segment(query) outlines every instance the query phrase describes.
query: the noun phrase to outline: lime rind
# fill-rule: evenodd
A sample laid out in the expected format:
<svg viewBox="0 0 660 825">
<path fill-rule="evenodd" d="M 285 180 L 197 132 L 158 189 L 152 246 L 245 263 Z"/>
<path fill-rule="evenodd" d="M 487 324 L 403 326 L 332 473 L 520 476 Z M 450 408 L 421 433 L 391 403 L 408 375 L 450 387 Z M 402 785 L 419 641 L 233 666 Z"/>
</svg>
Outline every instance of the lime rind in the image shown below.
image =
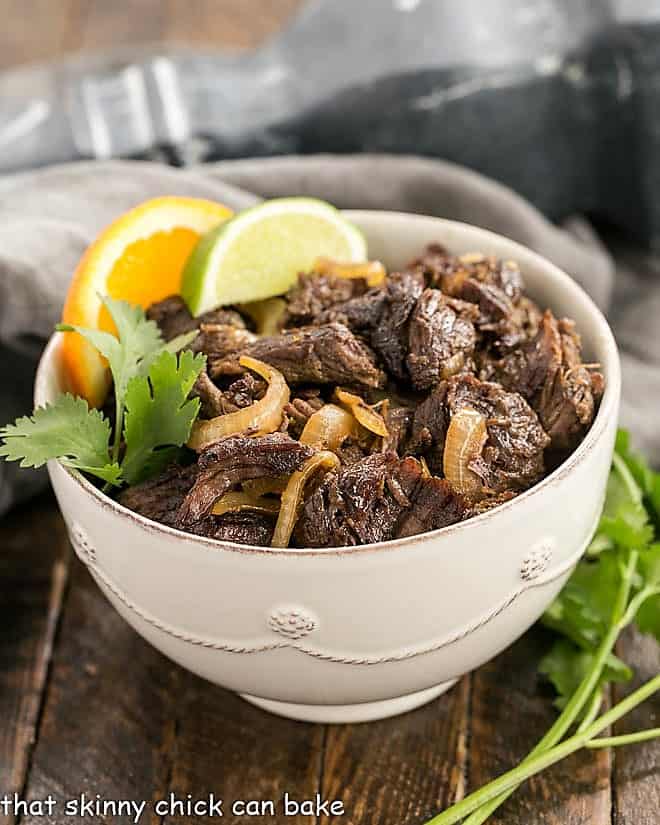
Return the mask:
<svg viewBox="0 0 660 825">
<path fill-rule="evenodd" d="M 365 260 L 367 250 L 365 238 L 359 230 L 347 221 L 335 207 L 321 200 L 301 197 L 293 197 L 270 200 L 246 210 L 203 236 L 193 251 L 184 270 L 182 282 L 182 296 L 193 314 L 197 315 L 217 306 L 258 300 L 283 293 L 295 282 L 298 272 L 310 269 L 315 259 L 321 256 L 356 262 Z"/>
</svg>

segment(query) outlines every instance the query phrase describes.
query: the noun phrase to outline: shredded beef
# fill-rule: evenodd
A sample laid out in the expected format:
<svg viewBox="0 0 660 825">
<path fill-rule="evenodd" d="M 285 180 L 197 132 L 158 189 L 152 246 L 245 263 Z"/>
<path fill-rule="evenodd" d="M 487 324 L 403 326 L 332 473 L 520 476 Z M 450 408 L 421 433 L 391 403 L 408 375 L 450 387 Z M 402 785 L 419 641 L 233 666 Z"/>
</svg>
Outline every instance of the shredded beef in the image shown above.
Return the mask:
<svg viewBox="0 0 660 825">
<path fill-rule="evenodd" d="M 401 454 L 405 454 L 407 445 L 411 434 L 414 412 L 412 408 L 403 406 L 395 406 L 387 409 L 384 418 L 388 434 L 383 443 L 383 451 L 393 451 Z"/>
<path fill-rule="evenodd" d="M 424 277 L 414 270 L 390 274 L 387 279 L 384 307 L 377 326 L 371 333 L 371 345 L 384 362 L 389 373 L 399 380 L 405 380 L 407 374 L 405 362 L 408 351 L 408 330 L 409 320 L 417 302 L 424 289 Z"/>
<path fill-rule="evenodd" d="M 186 528 L 195 534 L 215 539 L 221 541 L 228 541 L 245 545 L 270 546 L 274 530 L 274 519 L 266 514 L 255 511 L 243 510 L 236 512 L 228 512 L 218 516 L 209 516 Z"/>
<path fill-rule="evenodd" d="M 209 514 L 215 502 L 237 483 L 256 478 L 286 476 L 300 469 L 304 463 L 314 452 L 311 448 L 298 442 L 281 432 L 258 437 L 235 435 L 224 438 L 205 449 L 200 455 L 198 461 L 199 472 L 192 487 L 182 503 L 176 516 L 178 525 L 186 527 L 200 521 Z"/>
<path fill-rule="evenodd" d="M 316 327 L 312 326 L 286 331 L 279 335 L 262 338 L 242 350 L 240 354 L 245 354 L 270 364 L 282 372 L 289 384 L 335 384 L 362 385 L 375 388 L 383 385 L 385 380 L 383 372 L 377 367 L 373 353 L 341 323 L 331 323 Z M 211 362 L 209 369 L 212 375 L 231 374 L 239 370 L 238 358 L 231 357 L 224 360 Z"/>
<path fill-rule="evenodd" d="M 258 340 L 255 334 L 245 329 L 225 324 L 201 324 L 199 333 L 190 346 L 191 351 L 206 353 L 207 359 L 207 368 L 210 375 L 214 377 L 222 372 L 217 369 L 217 365 L 222 363 L 228 358 L 233 356 L 236 364 L 236 373 L 243 372 L 238 363 L 238 357 L 245 352 L 254 342 Z"/>
<path fill-rule="evenodd" d="M 366 282 L 362 279 L 350 279 L 329 275 L 319 275 L 312 272 L 299 274 L 297 285 L 287 294 L 287 312 L 286 325 L 299 327 L 318 322 L 321 314 L 326 310 L 343 303 L 366 291 Z"/>
<path fill-rule="evenodd" d="M 444 480 L 425 478 L 421 464 L 413 458 L 400 459 L 394 451 L 382 454 L 373 454 L 356 463 L 326 475 L 322 483 L 307 499 L 296 529 L 296 540 L 300 546 L 319 547 L 354 545 L 382 541 L 440 527 L 461 520 L 465 505 Z"/>
<path fill-rule="evenodd" d="M 535 412 L 519 393 L 505 391 L 499 384 L 480 381 L 470 374 L 450 378 L 447 394 L 447 403 L 451 417 L 460 409 L 467 407 L 485 415 L 488 437 L 481 455 L 469 467 L 480 477 L 488 491 L 524 490 L 540 479 L 544 473 L 544 450 L 550 444 L 550 439 L 542 427 Z"/>
<path fill-rule="evenodd" d="M 449 418 L 446 402 L 447 391 L 448 387 L 447 382 L 441 382 L 426 399 L 415 408 L 410 439 L 407 446 L 407 450 L 414 455 L 424 455 L 431 470 L 438 473 L 442 472 L 444 446 Z"/>
<path fill-rule="evenodd" d="M 141 515 L 169 526 L 175 526 L 177 513 L 185 497 L 193 486 L 198 470 L 197 464 L 182 466 L 174 464 L 159 475 L 123 491 L 119 495 L 119 503 Z"/>
<path fill-rule="evenodd" d="M 485 372 L 505 388 L 517 390 L 537 412 L 541 423 L 551 439 L 552 449 L 566 449 L 574 445 L 582 436 L 593 419 L 596 403 L 602 392 L 602 376 L 596 372 L 591 372 L 582 364 L 580 339 L 575 331 L 573 322 L 566 320 L 558 321 L 549 309 L 543 315 L 537 335 L 499 360 L 491 362 Z"/>
<path fill-rule="evenodd" d="M 211 418 L 230 413 L 253 404 L 262 397 L 266 388 L 266 383 L 261 379 L 248 372 L 235 380 L 225 389 L 219 388 L 212 380 L 204 370 L 198 378 L 193 388 L 192 395 L 199 397 L 201 401 L 201 418 Z"/>
<path fill-rule="evenodd" d="M 299 390 L 296 396 L 295 395 L 285 407 L 284 411 L 288 418 L 288 427 L 287 431 L 293 438 L 299 438 L 309 418 L 325 404 L 317 388 L 307 389 Z"/>
<path fill-rule="evenodd" d="M 157 323 L 165 340 L 170 340 L 175 337 L 198 328 L 203 324 L 222 324 L 245 329 L 245 323 L 241 315 L 235 311 L 221 308 L 205 313 L 197 318 L 193 317 L 183 299 L 177 295 L 172 295 L 150 306 L 147 311 L 147 317 Z"/>
<path fill-rule="evenodd" d="M 429 288 L 424 291 L 417 302 L 412 314 L 409 327 L 409 352 L 407 358 L 407 365 L 413 386 L 420 390 L 427 389 L 437 384 L 440 380 L 463 370 L 474 351 L 476 340 L 474 324 L 465 316 L 469 313 L 469 309 L 462 310 L 461 304 L 468 309 L 472 305 L 447 299 L 439 290 Z"/>
</svg>

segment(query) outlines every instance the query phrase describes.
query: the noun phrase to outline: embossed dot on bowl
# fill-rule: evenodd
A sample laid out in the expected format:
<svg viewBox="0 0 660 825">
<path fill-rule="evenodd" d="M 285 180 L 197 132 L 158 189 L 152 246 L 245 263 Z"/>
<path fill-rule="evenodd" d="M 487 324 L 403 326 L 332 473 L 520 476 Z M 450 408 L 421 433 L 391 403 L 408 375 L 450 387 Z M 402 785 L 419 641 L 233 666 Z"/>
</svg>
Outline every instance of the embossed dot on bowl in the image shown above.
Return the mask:
<svg viewBox="0 0 660 825">
<path fill-rule="evenodd" d="M 296 640 L 305 637 L 318 628 L 318 619 L 309 611 L 305 608 L 294 606 L 277 607 L 272 610 L 268 618 L 268 626 L 276 633 L 289 639 Z"/>
<path fill-rule="evenodd" d="M 545 537 L 535 544 L 524 558 L 521 565 L 520 572 L 521 578 L 525 581 L 533 581 L 543 574 L 548 568 L 553 557 L 556 546 L 556 542 L 553 538 Z"/>
<path fill-rule="evenodd" d="M 78 524 L 74 521 L 69 530 L 69 535 L 71 543 L 78 557 L 86 564 L 96 564 L 96 550 L 85 530 Z"/>
</svg>

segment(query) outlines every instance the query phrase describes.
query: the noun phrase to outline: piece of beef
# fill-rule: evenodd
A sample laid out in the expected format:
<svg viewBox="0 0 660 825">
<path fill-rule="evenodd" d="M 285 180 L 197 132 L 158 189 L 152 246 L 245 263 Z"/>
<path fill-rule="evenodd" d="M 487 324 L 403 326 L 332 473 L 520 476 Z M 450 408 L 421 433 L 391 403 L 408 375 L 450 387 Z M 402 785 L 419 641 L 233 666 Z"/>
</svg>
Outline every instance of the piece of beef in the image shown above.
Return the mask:
<svg viewBox="0 0 660 825">
<path fill-rule="evenodd" d="M 314 452 L 311 448 L 292 439 L 283 432 L 256 437 L 235 435 L 224 438 L 205 449 L 200 455 L 198 461 L 199 470 L 193 486 L 182 503 L 177 514 L 177 524 L 185 527 L 201 520 L 209 514 L 215 502 L 234 485 L 247 480 L 266 477 L 287 476 L 302 467 L 304 463 Z"/>
<path fill-rule="evenodd" d="M 306 500 L 295 534 L 299 546 L 313 547 L 346 546 L 376 542 L 437 528 L 461 519 L 464 507 L 460 499 L 452 493 L 447 484 L 439 479 L 425 478 L 421 464 L 413 458 L 399 459 L 396 453 L 388 452 L 369 456 L 336 472 L 328 473 L 317 488 Z"/>
<path fill-rule="evenodd" d="M 492 494 L 486 496 L 478 500 L 470 502 L 469 506 L 464 515 L 465 519 L 473 517 L 489 511 L 502 504 L 515 498 L 518 494 L 515 490 L 507 490 L 500 493 Z"/>
<path fill-rule="evenodd" d="M 299 391 L 284 408 L 284 412 L 288 418 L 289 423 L 287 431 L 293 438 L 299 438 L 309 418 L 322 407 L 325 403 L 318 388 L 306 388 Z"/>
<path fill-rule="evenodd" d="M 274 519 L 270 516 L 261 512 L 246 510 L 234 512 L 228 512 L 218 516 L 211 515 L 185 528 L 188 532 L 222 541 L 228 541 L 244 545 L 269 546 L 271 542 L 274 530 Z"/>
<path fill-rule="evenodd" d="M 219 388 L 211 379 L 205 371 L 201 372 L 191 393 L 201 399 L 201 418 L 210 418 L 234 412 L 239 409 L 249 406 L 263 397 L 267 384 L 261 379 L 248 372 L 234 381 L 225 389 Z"/>
<path fill-rule="evenodd" d="M 337 322 L 342 323 L 353 331 L 361 333 L 367 337 L 379 324 L 385 308 L 387 297 L 386 291 L 380 287 L 376 287 L 363 294 L 341 303 L 337 304 L 321 313 L 316 318 L 316 323 L 326 323 Z"/>
<path fill-rule="evenodd" d="M 387 410 L 384 415 L 385 424 L 388 431 L 388 435 L 383 441 L 383 452 L 392 451 L 402 455 L 404 454 L 411 434 L 414 412 L 412 408 L 404 406 L 390 406 Z"/>
<path fill-rule="evenodd" d="M 565 450 L 574 447 L 583 436 L 593 419 L 597 403 L 602 395 L 604 384 L 603 376 L 597 372 L 590 372 L 581 361 L 581 342 L 573 321 L 561 319 L 557 326 L 561 344 L 561 365 L 552 376 L 549 372 L 535 403 L 541 421 L 552 442 L 553 449 Z"/>
<path fill-rule="evenodd" d="M 414 271 L 404 271 L 389 275 L 386 283 L 384 307 L 378 325 L 371 333 L 370 342 L 373 348 L 383 360 L 389 373 L 399 380 L 407 379 L 406 360 L 408 349 L 408 333 L 409 319 L 424 288 L 424 279 L 421 273 Z"/>
<path fill-rule="evenodd" d="M 239 328 L 245 328 L 245 323 L 241 315 L 234 310 L 219 308 L 203 314 L 194 318 L 180 295 L 173 295 L 151 305 L 146 312 L 147 318 L 156 322 L 160 329 L 165 340 L 170 340 L 177 336 L 198 328 L 204 323 L 229 325 Z"/>
<path fill-rule="evenodd" d="M 463 370 L 474 351 L 476 340 L 475 326 L 468 317 L 473 305 L 447 298 L 440 290 L 428 288 L 420 296 L 412 313 L 409 326 L 409 350 L 406 361 L 413 386 L 419 390 L 429 389 L 441 380 Z"/>
<path fill-rule="evenodd" d="M 262 338 L 242 350 L 241 353 L 266 362 L 281 371 L 289 384 L 337 384 L 360 385 L 376 388 L 384 384 L 385 376 L 376 365 L 374 356 L 367 346 L 357 339 L 349 329 L 339 322 L 316 327 L 312 326 L 287 330 L 279 335 Z M 232 374 L 240 369 L 237 357 L 230 357 L 223 360 L 210 362 L 209 369 L 211 375 Z"/>
<path fill-rule="evenodd" d="M 411 496 L 411 506 L 405 509 L 397 523 L 394 532 L 394 538 L 400 538 L 414 535 L 447 526 L 463 519 L 466 505 L 462 497 L 455 493 L 447 481 L 436 477 L 431 477 L 418 482 L 414 492 Z"/>
<path fill-rule="evenodd" d="M 565 319 L 558 321 L 548 309 L 543 316 L 536 336 L 498 360 L 492 361 L 483 372 L 507 389 L 518 391 L 535 409 L 544 428 L 551 438 L 553 449 L 565 450 L 575 445 L 593 419 L 596 403 L 602 393 L 603 379 L 600 373 L 591 372 L 582 364 L 580 339 L 575 331 L 573 322 Z"/>
<path fill-rule="evenodd" d="M 197 476 L 198 468 L 196 464 L 185 466 L 174 464 L 157 476 L 134 486 L 128 488 L 121 492 L 118 498 L 120 504 L 146 517 L 169 526 L 175 526 L 176 515 L 185 497 L 192 487 Z"/>
<path fill-rule="evenodd" d="M 191 351 L 204 353 L 207 357 L 207 369 L 212 378 L 218 374 L 215 365 L 234 355 L 237 367 L 236 374 L 242 373 L 242 369 L 238 364 L 238 357 L 246 351 L 255 342 L 259 340 L 255 334 L 245 329 L 225 324 L 205 324 L 200 325 L 200 332 L 190 346 Z"/>
<path fill-rule="evenodd" d="M 562 364 L 562 350 L 561 339 L 556 319 L 550 311 L 546 311 L 542 319 L 539 330 L 534 338 L 513 350 L 500 359 L 491 361 L 481 370 L 480 377 L 485 380 L 493 380 L 501 384 L 505 389 L 518 392 L 534 406 L 534 399 L 546 382 L 549 374 L 553 377 Z"/>
<path fill-rule="evenodd" d="M 487 490 L 495 492 L 526 489 L 544 475 L 544 450 L 550 444 L 550 439 L 542 427 L 535 412 L 518 392 L 506 392 L 499 384 L 480 381 L 472 375 L 460 375 L 450 379 L 447 394 L 447 404 L 451 417 L 464 408 L 475 410 L 486 418 L 487 440 L 480 456 L 469 464 L 470 469 L 481 478 Z"/>
<path fill-rule="evenodd" d="M 426 399 L 415 408 L 410 438 L 406 450 L 413 455 L 423 455 L 432 471 L 438 473 L 442 472 L 443 464 L 443 454 L 447 429 L 449 418 L 446 403 L 446 398 L 448 386 L 444 380 L 428 395 Z"/>
<path fill-rule="evenodd" d="M 343 303 L 366 292 L 366 282 L 362 279 L 354 279 L 342 278 L 331 275 L 322 275 L 313 272 L 299 274 L 297 285 L 292 288 L 286 296 L 287 308 L 286 326 L 300 327 L 314 323 L 318 323 L 319 316 L 325 311 L 336 305 Z"/>
</svg>

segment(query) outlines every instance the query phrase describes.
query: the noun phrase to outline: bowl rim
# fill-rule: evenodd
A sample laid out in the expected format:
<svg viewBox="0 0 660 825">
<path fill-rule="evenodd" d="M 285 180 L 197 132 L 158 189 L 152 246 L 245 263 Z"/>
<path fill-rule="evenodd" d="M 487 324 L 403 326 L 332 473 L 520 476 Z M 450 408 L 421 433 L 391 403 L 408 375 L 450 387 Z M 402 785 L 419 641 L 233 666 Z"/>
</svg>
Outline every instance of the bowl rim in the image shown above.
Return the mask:
<svg viewBox="0 0 660 825">
<path fill-rule="evenodd" d="M 476 529 L 518 506 L 522 502 L 543 494 L 546 490 L 559 484 L 576 469 L 592 451 L 606 432 L 610 417 L 617 409 L 621 385 L 621 371 L 619 353 L 611 328 L 603 314 L 583 288 L 569 275 L 542 255 L 507 237 L 475 225 L 429 215 L 387 210 L 340 210 L 350 220 L 378 220 L 384 218 L 406 222 L 419 220 L 432 222 L 437 226 L 462 231 L 478 232 L 486 241 L 505 243 L 510 250 L 509 256 L 515 259 L 517 254 L 531 260 L 567 293 L 583 302 L 594 319 L 608 359 L 605 391 L 595 418 L 581 443 L 558 467 L 534 485 L 511 500 L 504 502 L 492 509 L 458 523 L 415 535 L 362 545 L 322 548 L 278 548 L 241 544 L 192 534 L 157 522 L 128 509 L 96 487 L 77 470 L 67 467 L 57 460 L 51 460 L 67 473 L 87 495 L 96 500 L 102 508 L 112 510 L 118 517 L 127 519 L 145 531 L 171 537 L 202 550 L 288 558 L 295 556 L 328 556 L 393 551 L 440 539 L 446 539 L 459 532 Z M 54 333 L 48 341 L 39 362 L 35 379 L 35 404 L 48 375 L 52 372 L 54 355 L 63 333 Z"/>
</svg>

